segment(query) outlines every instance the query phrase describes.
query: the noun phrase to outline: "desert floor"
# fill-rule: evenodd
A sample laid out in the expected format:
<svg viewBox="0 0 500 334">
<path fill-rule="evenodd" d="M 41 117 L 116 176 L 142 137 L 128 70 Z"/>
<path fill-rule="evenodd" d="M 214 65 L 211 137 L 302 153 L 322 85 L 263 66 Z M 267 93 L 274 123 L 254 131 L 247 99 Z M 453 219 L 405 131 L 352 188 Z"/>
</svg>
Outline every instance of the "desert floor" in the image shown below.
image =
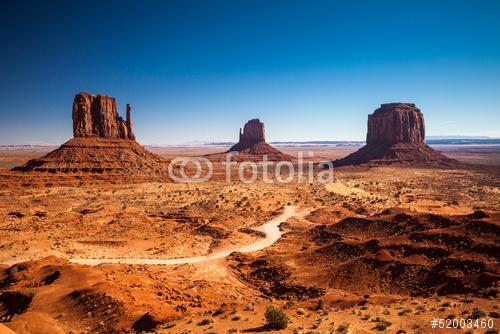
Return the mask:
<svg viewBox="0 0 500 334">
<path fill-rule="evenodd" d="M 335 182 L 324 184 L 318 182 L 264 183 L 224 182 L 218 169 L 214 180 L 200 183 L 178 183 L 146 179 L 16 173 L 7 169 L 43 154 L 51 148 L 0 148 L 0 316 L 3 324 L 17 333 L 213 333 L 266 332 L 264 314 L 266 306 L 272 304 L 282 307 L 290 320 L 285 333 L 454 333 L 468 330 L 431 328 L 432 318 L 478 321 L 478 326 L 498 328 L 498 281 L 500 277 L 500 146 L 453 146 L 437 148 L 462 164 L 452 168 L 414 167 L 338 168 L 335 172 Z M 318 162 L 342 157 L 359 147 L 283 147 L 285 153 L 314 152 L 306 159 Z M 180 155 L 199 155 L 218 152 L 221 147 L 149 148 L 154 152 L 170 158 Z M 228 253 L 267 239 L 263 224 L 274 221 L 280 223 L 276 242 L 242 252 Z M 175 259 L 208 256 L 193 263 L 176 263 Z M 486 333 L 488 328 L 471 328 L 470 333 Z M 163 265 L 151 264 L 164 260 L 174 262 Z M 210 254 L 224 254 L 211 259 Z"/>
</svg>

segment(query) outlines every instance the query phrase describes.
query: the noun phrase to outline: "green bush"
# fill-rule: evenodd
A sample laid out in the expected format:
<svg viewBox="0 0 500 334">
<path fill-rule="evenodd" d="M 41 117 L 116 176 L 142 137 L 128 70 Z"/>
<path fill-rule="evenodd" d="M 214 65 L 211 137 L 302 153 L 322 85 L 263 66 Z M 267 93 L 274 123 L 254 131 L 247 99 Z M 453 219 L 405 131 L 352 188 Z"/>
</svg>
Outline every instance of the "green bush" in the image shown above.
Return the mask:
<svg viewBox="0 0 500 334">
<path fill-rule="evenodd" d="M 288 323 L 289 320 L 284 311 L 282 308 L 277 307 L 273 305 L 268 305 L 265 312 L 266 324 L 265 326 L 270 329 L 284 329 L 287 327 Z"/>
</svg>

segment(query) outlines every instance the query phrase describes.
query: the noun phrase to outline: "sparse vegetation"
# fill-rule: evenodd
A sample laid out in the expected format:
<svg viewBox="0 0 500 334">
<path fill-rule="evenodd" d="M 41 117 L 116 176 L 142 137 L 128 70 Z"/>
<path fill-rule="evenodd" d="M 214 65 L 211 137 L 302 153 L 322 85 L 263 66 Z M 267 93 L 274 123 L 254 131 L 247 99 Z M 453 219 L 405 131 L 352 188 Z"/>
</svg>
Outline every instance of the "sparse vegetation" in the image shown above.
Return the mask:
<svg viewBox="0 0 500 334">
<path fill-rule="evenodd" d="M 203 326 L 208 325 L 214 322 L 213 319 L 209 318 L 205 318 L 201 320 L 198 324 L 199 326 Z"/>
<path fill-rule="evenodd" d="M 495 319 L 499 318 L 499 313 L 495 311 L 491 311 L 488 315 L 490 317 Z"/>
<path fill-rule="evenodd" d="M 287 327 L 289 320 L 285 313 L 285 311 L 281 308 L 277 307 L 273 305 L 268 305 L 266 309 L 265 314 L 266 322 L 265 327 L 271 329 L 284 329 Z"/>
<path fill-rule="evenodd" d="M 469 316 L 469 319 L 478 319 L 486 316 L 486 313 L 482 310 L 478 308 L 474 308 Z"/>
<path fill-rule="evenodd" d="M 340 334 L 347 334 L 349 331 L 349 327 L 351 326 L 347 323 L 343 323 L 336 328 L 335 333 Z"/>
<path fill-rule="evenodd" d="M 398 313 L 399 316 L 403 316 L 412 312 L 412 309 L 408 307 L 407 307 L 405 308 L 404 308 L 399 312 Z"/>
<path fill-rule="evenodd" d="M 376 324 L 374 328 L 373 329 L 375 330 L 382 331 L 386 329 L 392 325 L 392 323 L 382 318 L 378 317 L 375 320 Z"/>
</svg>

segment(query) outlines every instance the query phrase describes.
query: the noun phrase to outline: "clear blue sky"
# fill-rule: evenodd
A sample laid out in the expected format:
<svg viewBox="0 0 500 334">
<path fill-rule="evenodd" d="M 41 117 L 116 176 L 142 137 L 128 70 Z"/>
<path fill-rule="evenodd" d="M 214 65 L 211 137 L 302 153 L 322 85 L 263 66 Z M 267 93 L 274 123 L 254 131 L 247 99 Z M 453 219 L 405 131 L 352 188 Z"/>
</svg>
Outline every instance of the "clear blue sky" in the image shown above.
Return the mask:
<svg viewBox="0 0 500 334">
<path fill-rule="evenodd" d="M 195 141 L 236 141 L 239 127 L 250 118 L 258 117 L 265 122 L 269 140 L 359 140 L 365 138 L 367 117 L 380 103 L 399 101 L 416 103 L 424 113 L 428 135 L 483 135 L 500 137 L 500 1 L 258 1 L 167 0 L 163 1 L 4 1 L 0 13 L 0 144 L 61 143 L 72 137 L 71 108 L 74 95 L 81 91 L 108 94 L 118 99 L 120 113 L 124 115 L 125 103 L 132 103 L 132 115 L 138 140 L 145 144 L 171 144 Z"/>
</svg>

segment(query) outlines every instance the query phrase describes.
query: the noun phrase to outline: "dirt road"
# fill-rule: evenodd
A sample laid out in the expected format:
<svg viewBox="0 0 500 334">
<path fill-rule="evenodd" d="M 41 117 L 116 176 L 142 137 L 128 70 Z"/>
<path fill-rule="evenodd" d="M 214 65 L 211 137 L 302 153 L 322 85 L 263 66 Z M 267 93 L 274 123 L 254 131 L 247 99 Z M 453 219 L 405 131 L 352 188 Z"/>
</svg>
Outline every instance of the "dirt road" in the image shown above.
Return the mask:
<svg viewBox="0 0 500 334">
<path fill-rule="evenodd" d="M 89 265 L 97 265 L 106 263 L 119 264 L 134 264 L 157 265 L 165 265 L 194 264 L 223 258 L 234 252 L 240 252 L 245 253 L 258 251 L 266 248 L 272 245 L 281 237 L 282 233 L 279 228 L 280 224 L 295 216 L 302 215 L 295 206 L 285 206 L 283 213 L 274 219 L 255 229 L 264 233 L 266 237 L 248 245 L 228 249 L 220 251 L 207 255 L 181 258 L 167 259 L 141 258 L 73 258 L 68 260 L 74 263 Z"/>
</svg>

